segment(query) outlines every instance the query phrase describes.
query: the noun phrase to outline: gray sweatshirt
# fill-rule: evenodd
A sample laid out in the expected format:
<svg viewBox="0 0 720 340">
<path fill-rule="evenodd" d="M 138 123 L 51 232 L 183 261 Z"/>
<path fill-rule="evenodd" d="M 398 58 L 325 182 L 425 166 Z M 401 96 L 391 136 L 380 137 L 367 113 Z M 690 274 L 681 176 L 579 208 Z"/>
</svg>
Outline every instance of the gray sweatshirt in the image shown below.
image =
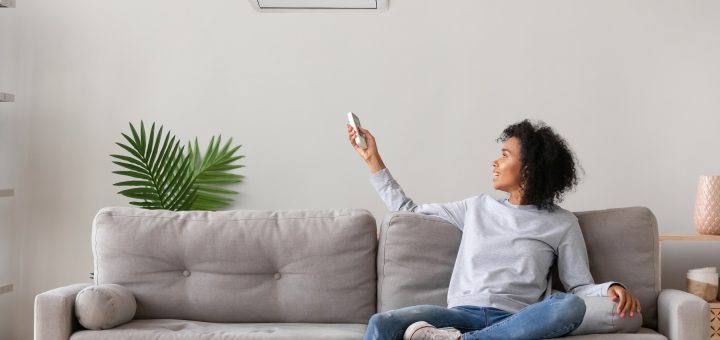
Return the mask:
<svg viewBox="0 0 720 340">
<path fill-rule="evenodd" d="M 560 280 L 568 293 L 584 296 L 607 296 L 607 291 L 612 282 L 595 285 L 589 269 L 586 247 L 577 217 L 571 212 L 557 206 L 553 212 L 538 209 L 532 205 L 513 205 L 506 199 L 498 200 L 484 194 L 450 203 L 415 204 L 404 192 L 387 168 L 371 175 L 370 181 L 390 211 L 406 211 L 437 216 L 453 224 L 463 232 L 449 287 L 447 300 L 448 306 L 471 305 L 496 308 L 515 313 L 530 304 L 538 302 L 549 296 L 551 291 L 551 280 L 550 269 L 556 259 Z"/>
</svg>

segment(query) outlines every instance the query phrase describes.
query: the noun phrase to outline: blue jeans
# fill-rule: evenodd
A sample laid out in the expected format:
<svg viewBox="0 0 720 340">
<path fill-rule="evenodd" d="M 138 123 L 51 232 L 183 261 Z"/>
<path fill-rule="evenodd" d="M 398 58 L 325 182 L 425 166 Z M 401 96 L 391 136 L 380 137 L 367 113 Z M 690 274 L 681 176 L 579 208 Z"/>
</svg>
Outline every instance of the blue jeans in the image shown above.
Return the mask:
<svg viewBox="0 0 720 340">
<path fill-rule="evenodd" d="M 375 314 L 370 318 L 364 340 L 394 340 L 401 339 L 406 328 L 413 323 L 419 321 L 425 321 L 439 328 L 446 327 L 454 327 L 462 333 L 462 340 L 499 339 L 505 340 L 512 339 L 539 339 L 559 337 L 569 333 L 579 326 L 583 319 L 586 307 L 582 299 L 572 294 L 558 293 L 543 301 L 530 305 L 516 313 L 511 313 L 495 308 L 472 306 L 458 306 L 450 308 L 431 305 L 419 305 Z"/>
</svg>

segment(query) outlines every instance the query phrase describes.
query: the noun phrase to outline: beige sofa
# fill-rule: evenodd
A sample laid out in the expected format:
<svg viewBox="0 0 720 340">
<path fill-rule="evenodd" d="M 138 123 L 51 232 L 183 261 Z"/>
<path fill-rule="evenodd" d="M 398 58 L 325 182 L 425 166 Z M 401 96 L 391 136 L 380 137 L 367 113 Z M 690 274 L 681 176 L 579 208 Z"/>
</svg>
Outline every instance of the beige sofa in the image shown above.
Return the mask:
<svg viewBox="0 0 720 340">
<path fill-rule="evenodd" d="M 359 209 L 323 210 L 193 212 L 151 211 L 133 208 L 104 208 L 94 219 L 92 237 L 96 284 L 117 283 L 130 290 L 137 300 L 137 311 L 132 321 L 108 330 L 88 330 L 81 327 L 74 316 L 74 301 L 78 292 L 91 284 L 85 283 L 58 288 L 37 295 L 35 303 L 35 340 L 134 339 L 362 339 L 368 318 L 374 313 L 417 304 L 445 305 L 447 288 L 461 234 L 458 229 L 438 217 L 402 212 L 391 213 L 383 220 L 377 238 L 375 218 L 367 211 Z M 643 304 L 643 328 L 635 334 L 601 334 L 570 337 L 580 339 L 663 339 L 704 340 L 709 338 L 708 304 L 693 295 L 678 290 L 661 290 L 656 220 L 650 210 L 638 207 L 577 212 L 588 249 L 591 271 L 597 282 L 615 280 L 625 283 Z"/>
</svg>

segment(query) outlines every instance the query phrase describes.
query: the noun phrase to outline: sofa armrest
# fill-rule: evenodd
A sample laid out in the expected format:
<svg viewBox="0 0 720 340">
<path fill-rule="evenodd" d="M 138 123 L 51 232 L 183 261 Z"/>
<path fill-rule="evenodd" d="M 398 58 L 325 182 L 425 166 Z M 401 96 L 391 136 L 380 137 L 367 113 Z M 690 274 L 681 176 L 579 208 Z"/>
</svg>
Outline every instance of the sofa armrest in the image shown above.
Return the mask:
<svg viewBox="0 0 720 340">
<path fill-rule="evenodd" d="M 710 313 L 709 304 L 701 298 L 681 290 L 665 289 L 660 292 L 658 299 L 658 306 L 659 332 L 666 336 L 670 340 L 691 340 L 695 339 L 700 340 L 707 340 L 710 336 Z"/>
<path fill-rule="evenodd" d="M 93 285 L 90 283 L 84 283 L 66 286 L 54 289 L 37 295 L 35 299 L 34 322 L 34 340 L 68 340 L 70 336 L 77 324 L 77 321 L 74 315 L 74 304 L 76 295 L 84 288 Z"/>
</svg>

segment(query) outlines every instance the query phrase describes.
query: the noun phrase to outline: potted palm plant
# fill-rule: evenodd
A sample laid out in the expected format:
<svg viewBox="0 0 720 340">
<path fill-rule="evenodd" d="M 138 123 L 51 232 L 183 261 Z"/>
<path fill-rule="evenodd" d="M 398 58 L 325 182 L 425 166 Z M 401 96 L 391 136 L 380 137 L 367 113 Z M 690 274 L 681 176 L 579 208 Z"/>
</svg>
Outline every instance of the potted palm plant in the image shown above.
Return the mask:
<svg viewBox="0 0 720 340">
<path fill-rule="evenodd" d="M 156 131 L 154 122 L 148 134 L 142 121 L 138 130 L 130 123 L 130 135 L 121 133 L 127 143 L 116 143 L 129 154 L 112 154 L 115 163 L 124 169 L 112 172 L 130 178 L 113 185 L 127 188 L 118 193 L 134 200 L 129 203 L 146 209 L 185 210 L 219 210 L 234 201 L 229 196 L 239 193 L 222 187 L 230 184 L 242 182 L 244 176 L 230 172 L 244 166 L 235 163 L 245 156 L 236 154 L 241 145 L 232 147 L 232 137 L 222 144 L 222 136 L 212 137 L 202 156 L 197 139 L 192 143 L 184 144 L 168 131 L 163 135 L 163 125 Z"/>
</svg>

